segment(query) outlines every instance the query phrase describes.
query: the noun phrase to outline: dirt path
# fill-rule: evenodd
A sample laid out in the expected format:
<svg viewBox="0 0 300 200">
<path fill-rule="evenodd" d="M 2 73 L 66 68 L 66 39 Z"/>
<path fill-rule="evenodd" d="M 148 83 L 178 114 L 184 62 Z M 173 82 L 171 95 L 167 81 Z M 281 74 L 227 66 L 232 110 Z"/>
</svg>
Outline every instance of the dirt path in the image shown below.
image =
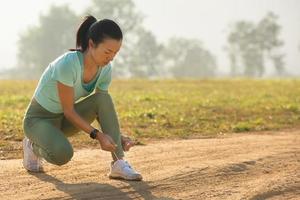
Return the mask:
<svg viewBox="0 0 300 200">
<path fill-rule="evenodd" d="M 258 134 L 237 134 L 226 137 L 211 139 L 200 139 L 152 142 L 144 146 L 137 146 L 127 154 L 127 158 L 133 166 L 143 174 L 145 180 L 141 182 L 131 182 L 115 180 L 111 180 L 106 177 L 110 160 L 109 154 L 99 150 L 84 150 L 76 151 L 73 160 L 60 168 L 46 163 L 45 168 L 46 173 L 29 174 L 22 168 L 20 159 L 4 161 L 0 161 L 0 199 L 126 199 L 158 199 L 162 200 L 185 199 L 300 199 L 300 129 L 295 131 Z"/>
</svg>

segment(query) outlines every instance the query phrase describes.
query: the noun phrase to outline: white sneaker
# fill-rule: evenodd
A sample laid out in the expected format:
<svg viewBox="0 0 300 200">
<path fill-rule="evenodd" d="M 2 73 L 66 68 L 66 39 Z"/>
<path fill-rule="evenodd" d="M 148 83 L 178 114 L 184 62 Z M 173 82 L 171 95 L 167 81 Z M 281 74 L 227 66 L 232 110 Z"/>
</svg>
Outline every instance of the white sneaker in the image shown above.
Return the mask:
<svg viewBox="0 0 300 200">
<path fill-rule="evenodd" d="M 43 171 L 42 164 L 42 159 L 35 155 L 33 151 L 32 144 L 32 143 L 26 136 L 23 140 L 23 150 L 24 154 L 23 161 L 23 165 L 26 170 L 33 172 L 39 172 Z"/>
<path fill-rule="evenodd" d="M 129 164 L 128 162 L 120 159 L 120 160 L 115 161 L 114 164 L 112 161 L 110 168 L 109 178 L 116 179 L 134 180 L 138 181 L 142 180 L 142 175 L 134 170 Z"/>
</svg>

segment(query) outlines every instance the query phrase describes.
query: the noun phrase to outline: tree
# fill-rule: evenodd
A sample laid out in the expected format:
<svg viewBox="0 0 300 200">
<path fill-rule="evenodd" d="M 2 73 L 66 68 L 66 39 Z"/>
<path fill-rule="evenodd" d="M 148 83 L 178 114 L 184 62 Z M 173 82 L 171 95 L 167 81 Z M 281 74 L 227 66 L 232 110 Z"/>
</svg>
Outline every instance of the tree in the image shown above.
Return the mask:
<svg viewBox="0 0 300 200">
<path fill-rule="evenodd" d="M 20 38 L 18 42 L 18 52 L 17 56 L 18 60 L 18 66 L 26 70 L 38 72 L 39 73 L 31 73 L 32 76 L 39 77 L 42 72 L 48 65 L 51 61 L 61 54 L 66 51 L 70 48 L 75 46 L 75 34 L 78 23 L 78 17 L 66 6 L 52 6 L 49 11 L 49 13 L 45 15 L 41 15 L 39 19 L 39 25 L 30 27 L 27 31 L 21 34 Z"/>
<path fill-rule="evenodd" d="M 163 46 L 159 44 L 156 40 L 155 36 L 149 31 L 147 31 L 144 29 L 139 29 L 138 32 L 139 37 L 133 50 L 129 60 L 130 65 L 129 70 L 133 76 L 140 77 L 152 77 L 161 76 L 165 73 L 159 68 L 161 67 L 162 59 L 161 54 Z"/>
<path fill-rule="evenodd" d="M 283 45 L 283 41 L 278 38 L 280 31 L 281 26 L 276 23 L 278 18 L 274 13 L 270 12 L 257 24 L 251 23 L 252 22 L 241 21 L 237 22 L 231 29 L 231 31 L 227 38 L 228 42 L 227 50 L 229 58 L 231 62 L 231 72 L 233 76 L 240 75 L 250 76 L 252 77 L 257 76 L 259 77 L 263 75 L 265 71 L 265 61 L 268 59 L 272 61 L 275 68 L 278 74 L 283 73 L 284 69 L 283 54 L 279 53 L 279 48 Z"/>
<path fill-rule="evenodd" d="M 146 31 L 142 26 L 143 16 L 135 10 L 135 6 L 132 0 L 93 0 L 85 12 L 81 16 L 88 14 L 92 14 L 98 19 L 108 18 L 117 22 L 120 26 L 124 34 L 123 43 L 122 47 L 113 64 L 117 66 L 114 70 L 114 75 L 122 76 L 127 75 L 143 77 L 149 76 L 156 76 L 158 71 L 154 67 L 159 65 L 158 60 L 159 52 L 161 47 L 156 41 L 156 39 L 150 31 Z M 19 42 L 18 65 L 28 69 L 36 70 L 39 72 L 34 74 L 37 78 L 52 60 L 70 48 L 75 48 L 76 33 L 80 20 L 78 16 L 71 11 L 67 6 L 52 6 L 48 14 L 40 16 L 39 25 L 31 27 L 21 35 Z"/>
<path fill-rule="evenodd" d="M 202 43 L 198 40 L 193 39 L 175 38 L 171 38 L 166 46 L 164 50 L 163 56 L 166 68 L 170 69 L 172 74 L 176 77 L 190 77 L 194 78 L 201 77 L 209 77 L 214 76 L 216 68 L 217 68 L 216 64 L 216 60 L 214 56 L 207 50 L 202 47 Z"/>
<path fill-rule="evenodd" d="M 250 62 L 251 62 L 251 58 L 247 63 L 248 54 L 249 55 L 248 51 L 254 51 L 256 50 L 251 50 L 251 46 L 248 44 L 251 44 L 253 40 L 254 24 L 250 22 L 248 22 L 240 21 L 235 24 L 231 29 L 232 29 L 230 34 L 227 39 L 229 44 L 227 48 L 227 50 L 229 54 L 229 58 L 231 62 L 231 75 L 236 76 L 247 73 L 244 71 L 250 71 L 246 69 L 248 65 L 252 66 Z M 242 59 L 243 64 L 248 63 L 243 70 L 240 62 Z"/>
<path fill-rule="evenodd" d="M 141 14 L 135 10 L 135 3 L 131 0 L 93 0 L 91 6 L 90 5 L 85 13 L 90 13 L 98 19 L 102 19 L 107 18 L 111 19 L 117 22 L 121 28 L 124 34 L 123 43 L 122 47 L 114 62 L 116 67 L 114 70 L 114 74 L 118 76 L 126 75 L 130 75 L 130 72 L 134 74 L 134 70 L 127 69 L 132 66 L 133 62 L 132 56 L 134 53 L 134 51 L 143 51 L 140 49 L 136 49 L 137 43 L 139 41 L 139 33 L 138 35 L 139 30 L 143 30 L 142 24 L 143 18 Z"/>
<path fill-rule="evenodd" d="M 279 75 L 281 75 L 285 73 L 284 64 L 285 64 L 283 60 L 284 56 L 283 54 L 274 54 L 276 55 L 271 55 L 270 58 L 271 59 L 278 74 Z"/>
</svg>

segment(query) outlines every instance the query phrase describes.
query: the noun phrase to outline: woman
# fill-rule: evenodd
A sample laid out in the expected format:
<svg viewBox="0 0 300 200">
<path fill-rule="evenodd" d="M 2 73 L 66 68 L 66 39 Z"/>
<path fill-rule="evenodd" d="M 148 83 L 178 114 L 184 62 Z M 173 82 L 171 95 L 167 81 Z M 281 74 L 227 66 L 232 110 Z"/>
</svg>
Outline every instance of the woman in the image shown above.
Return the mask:
<svg viewBox="0 0 300 200">
<path fill-rule="evenodd" d="M 113 59 L 121 47 L 123 35 L 119 26 L 111 20 L 106 19 L 98 21 L 92 16 L 87 16 L 81 24 L 77 32 L 76 45 L 76 49 L 69 51 L 51 62 L 42 75 L 30 103 L 24 116 L 23 125 L 25 136 L 23 143 L 24 156 L 23 165 L 26 170 L 35 172 L 42 171 L 42 158 L 48 162 L 57 165 L 62 165 L 67 163 L 73 156 L 73 149 L 66 136 L 82 131 L 88 133 L 92 139 L 98 140 L 102 150 L 111 152 L 113 160 L 111 163 L 109 177 L 112 178 L 121 178 L 127 180 L 141 180 L 142 176 L 131 167 L 128 162 L 123 159 L 124 155 L 124 151 L 128 151 L 134 144 L 130 138 L 121 135 L 117 116 L 112 99 L 108 92 L 108 88 L 110 84 L 112 68 L 110 63 Z M 95 119 L 99 122 L 102 132 L 90 125 Z M 86 98 L 78 100 L 82 97 Z"/>
</svg>

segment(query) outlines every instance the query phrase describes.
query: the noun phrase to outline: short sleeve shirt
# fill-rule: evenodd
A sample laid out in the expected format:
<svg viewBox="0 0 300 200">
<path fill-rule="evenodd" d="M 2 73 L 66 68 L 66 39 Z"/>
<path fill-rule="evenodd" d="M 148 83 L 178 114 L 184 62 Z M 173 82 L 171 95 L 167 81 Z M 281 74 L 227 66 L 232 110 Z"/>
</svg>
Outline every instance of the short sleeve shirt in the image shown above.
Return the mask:
<svg viewBox="0 0 300 200">
<path fill-rule="evenodd" d="M 94 87 L 87 90 L 83 81 L 83 74 L 84 68 L 82 60 L 83 60 L 83 54 L 79 51 L 71 51 L 62 55 L 49 64 L 43 73 L 39 81 L 36 89 L 33 96 L 37 101 L 42 106 L 49 111 L 55 113 L 61 113 L 63 112 L 60 100 L 58 95 L 57 82 L 58 81 L 70 87 L 74 87 L 74 103 L 82 97 L 88 96 L 90 94 L 97 88 L 101 90 L 107 91 L 109 86 L 111 82 L 112 71 L 112 67 L 110 63 L 103 67 L 99 68 L 98 72 L 96 76 L 96 80 L 92 80 L 91 82 L 96 82 L 91 85 Z"/>
</svg>

